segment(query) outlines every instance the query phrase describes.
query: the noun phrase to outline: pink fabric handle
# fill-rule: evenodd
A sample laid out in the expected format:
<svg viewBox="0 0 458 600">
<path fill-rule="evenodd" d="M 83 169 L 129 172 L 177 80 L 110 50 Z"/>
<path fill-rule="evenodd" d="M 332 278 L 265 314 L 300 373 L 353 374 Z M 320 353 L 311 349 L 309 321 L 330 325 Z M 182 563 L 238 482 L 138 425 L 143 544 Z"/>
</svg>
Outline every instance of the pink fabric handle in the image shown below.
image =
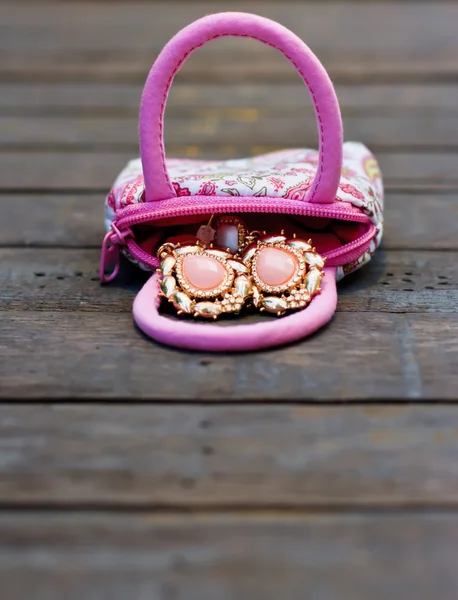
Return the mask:
<svg viewBox="0 0 458 600">
<path fill-rule="evenodd" d="M 221 326 L 204 323 L 194 323 L 183 320 L 161 316 L 158 311 L 161 300 L 159 293 L 160 287 L 160 274 L 154 274 L 143 287 L 134 300 L 133 309 L 134 321 L 145 334 L 162 343 L 177 347 L 195 350 L 220 352 L 233 351 L 247 351 L 276 346 L 296 341 L 316 331 L 331 319 L 336 309 L 337 299 L 335 268 L 330 267 L 325 269 L 326 273 L 323 283 L 322 293 L 314 298 L 309 306 L 305 309 L 281 318 L 273 318 L 261 323 L 227 326 Z"/>
<path fill-rule="evenodd" d="M 166 168 L 163 132 L 163 120 L 167 96 L 175 75 L 188 56 L 196 49 L 211 40 L 224 36 L 246 37 L 256 39 L 280 51 L 296 68 L 310 92 L 317 120 L 319 139 L 319 163 L 314 181 L 304 201 L 323 203 L 334 202 L 341 174 L 343 134 L 342 122 L 338 102 L 332 83 L 323 66 L 307 45 L 287 28 L 269 19 L 247 13 L 228 12 L 211 15 L 198 20 L 186 27 L 171 39 L 161 52 L 150 71 L 143 92 L 140 113 L 140 146 L 147 201 L 165 200 L 176 196 Z"/>
</svg>

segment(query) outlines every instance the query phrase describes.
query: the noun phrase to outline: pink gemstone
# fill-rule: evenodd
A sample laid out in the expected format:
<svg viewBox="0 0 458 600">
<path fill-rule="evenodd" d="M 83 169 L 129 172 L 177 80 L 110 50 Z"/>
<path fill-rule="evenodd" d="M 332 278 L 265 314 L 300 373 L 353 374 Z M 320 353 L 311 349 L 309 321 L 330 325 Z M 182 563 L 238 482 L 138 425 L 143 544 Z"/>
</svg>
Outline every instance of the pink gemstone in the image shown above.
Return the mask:
<svg viewBox="0 0 458 600">
<path fill-rule="evenodd" d="M 184 276 L 191 286 L 197 289 L 204 291 L 210 290 L 218 287 L 223 283 L 226 276 L 226 271 L 223 265 L 216 260 L 208 256 L 202 255 L 192 255 L 184 257 L 182 265 L 182 271 Z"/>
<path fill-rule="evenodd" d="M 285 250 L 277 248 L 270 248 L 268 247 L 261 250 L 258 255 L 256 261 L 256 268 L 258 276 L 263 283 L 269 286 L 280 286 L 285 284 L 292 279 L 298 266 L 298 262 L 294 256 Z"/>
</svg>

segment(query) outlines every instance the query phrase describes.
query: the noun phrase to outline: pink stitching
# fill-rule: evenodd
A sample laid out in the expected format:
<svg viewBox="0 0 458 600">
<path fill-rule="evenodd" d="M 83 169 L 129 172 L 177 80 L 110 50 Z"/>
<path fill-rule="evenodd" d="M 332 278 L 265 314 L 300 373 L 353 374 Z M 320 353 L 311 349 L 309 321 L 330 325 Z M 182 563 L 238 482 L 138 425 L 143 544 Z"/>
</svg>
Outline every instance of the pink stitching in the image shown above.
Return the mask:
<svg viewBox="0 0 458 600">
<path fill-rule="evenodd" d="M 296 69 L 301 76 L 311 94 L 313 103 L 319 123 L 321 144 L 321 154 L 323 158 L 320 162 L 320 171 L 318 175 L 310 201 L 314 199 L 316 191 L 320 184 L 323 173 L 323 165 L 325 153 L 325 145 L 323 124 L 319 107 L 316 100 L 314 91 L 310 85 L 306 76 L 291 57 L 279 47 L 254 35 L 240 34 L 220 33 L 194 46 L 183 56 L 170 77 L 167 83 L 161 106 L 161 113 L 158 126 L 159 130 L 159 137 L 158 142 L 160 146 L 163 173 L 169 186 L 172 196 L 174 196 L 175 192 L 172 186 L 167 172 L 165 158 L 165 152 L 163 140 L 163 127 L 165 106 L 168 92 L 176 74 L 190 54 L 207 43 L 221 37 L 242 37 L 257 40 L 264 44 L 273 48 L 282 53 L 285 57 Z"/>
</svg>

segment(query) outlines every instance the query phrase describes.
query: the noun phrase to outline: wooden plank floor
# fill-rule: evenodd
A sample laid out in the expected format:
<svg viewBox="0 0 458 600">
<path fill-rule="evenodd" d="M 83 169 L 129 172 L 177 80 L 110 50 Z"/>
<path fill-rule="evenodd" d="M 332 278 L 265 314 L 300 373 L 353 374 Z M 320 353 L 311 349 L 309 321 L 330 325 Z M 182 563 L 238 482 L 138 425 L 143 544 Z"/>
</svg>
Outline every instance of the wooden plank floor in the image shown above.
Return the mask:
<svg viewBox="0 0 458 600">
<path fill-rule="evenodd" d="M 455 600 L 458 596 L 458 150 L 458 3 L 448 1 L 234 1 L 64 2 L 0 1 L 0 450 L 0 576 L 2 600 L 233 600 L 387 600 Z M 131 303 L 143 277 L 127 268 L 113 286 L 100 287 L 97 279 L 104 196 L 124 162 L 137 154 L 137 109 L 148 68 L 163 45 L 178 29 L 199 16 L 227 8 L 262 13 L 291 27 L 313 48 L 333 77 L 341 104 L 347 139 L 359 139 L 372 148 L 381 162 L 386 186 L 386 233 L 382 248 L 370 265 L 341 283 L 338 311 L 332 323 L 309 341 L 252 355 L 221 355 L 182 352 L 155 345 L 132 325 Z M 178 74 L 168 103 L 165 132 L 169 155 L 235 157 L 286 147 L 317 144 L 311 102 L 293 70 L 275 51 L 248 41 L 225 39 L 197 51 Z"/>
</svg>

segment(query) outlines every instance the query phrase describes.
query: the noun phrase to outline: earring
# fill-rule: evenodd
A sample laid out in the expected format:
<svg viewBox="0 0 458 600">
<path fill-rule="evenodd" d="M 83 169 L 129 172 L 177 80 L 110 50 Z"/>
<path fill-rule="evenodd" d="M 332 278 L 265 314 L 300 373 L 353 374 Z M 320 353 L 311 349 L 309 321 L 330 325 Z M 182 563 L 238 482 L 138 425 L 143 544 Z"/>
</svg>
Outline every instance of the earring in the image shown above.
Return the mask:
<svg viewBox="0 0 458 600">
<path fill-rule="evenodd" d="M 267 235 L 265 231 L 261 236 L 257 231 L 249 235 L 258 238 L 249 244 L 242 253 L 241 260 L 249 270 L 253 278 L 252 297 L 252 305 L 262 311 L 274 313 L 280 316 L 289 310 L 296 310 L 305 308 L 311 301 L 313 297 L 321 292 L 321 285 L 324 272 L 325 259 L 318 254 L 311 244 L 311 240 L 305 241 L 295 237 L 287 239 L 282 231 L 280 235 Z"/>
<path fill-rule="evenodd" d="M 186 314 L 198 317 L 217 319 L 221 314 L 238 314 L 247 303 L 258 309 L 282 316 L 288 311 L 303 309 L 309 304 L 314 296 L 320 293 L 326 259 L 321 256 L 311 244 L 311 240 L 305 241 L 295 236 L 287 240 L 283 231 L 278 235 L 270 235 L 256 231 L 249 233 L 243 220 L 233 215 L 220 215 L 213 230 L 211 226 L 213 214 L 206 226 L 202 224 L 197 233 L 195 243 L 184 244 L 167 242 L 160 247 L 157 254 L 161 261 L 158 271 L 162 276 L 160 294 L 173 304 L 179 315 Z"/>
<path fill-rule="evenodd" d="M 229 247 L 225 250 L 213 246 L 201 241 L 202 237 L 207 238 L 212 218 L 209 223 L 199 229 L 196 244 L 185 245 L 166 243 L 160 247 L 157 254 L 161 261 L 158 271 L 162 276 L 160 295 L 168 299 L 177 310 L 178 314 L 187 314 L 199 317 L 216 319 L 222 314 L 238 314 L 252 293 L 253 287 L 252 278 L 248 268 L 241 260 L 232 254 Z"/>
</svg>

